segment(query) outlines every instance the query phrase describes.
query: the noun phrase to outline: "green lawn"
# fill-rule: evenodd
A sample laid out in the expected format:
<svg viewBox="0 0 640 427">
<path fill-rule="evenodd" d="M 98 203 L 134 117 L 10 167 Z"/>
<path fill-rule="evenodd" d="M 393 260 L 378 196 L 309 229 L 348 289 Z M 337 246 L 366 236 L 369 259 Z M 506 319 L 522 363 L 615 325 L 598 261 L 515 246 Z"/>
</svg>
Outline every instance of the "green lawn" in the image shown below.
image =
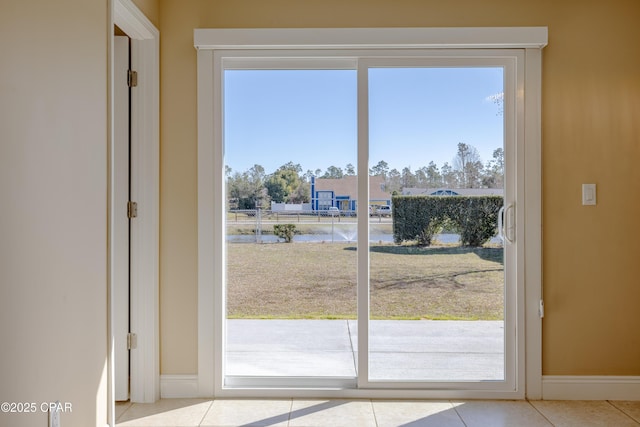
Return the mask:
<svg viewBox="0 0 640 427">
<path fill-rule="evenodd" d="M 302 243 L 248 244 L 227 244 L 227 309 L 229 318 L 356 318 L 356 246 L 352 243 Z M 378 319 L 444 319 L 495 320 L 503 318 L 503 269 L 501 248 L 465 248 L 450 246 L 423 248 L 382 244 L 370 247 L 371 284 L 370 304 L 372 317 Z"/>
</svg>

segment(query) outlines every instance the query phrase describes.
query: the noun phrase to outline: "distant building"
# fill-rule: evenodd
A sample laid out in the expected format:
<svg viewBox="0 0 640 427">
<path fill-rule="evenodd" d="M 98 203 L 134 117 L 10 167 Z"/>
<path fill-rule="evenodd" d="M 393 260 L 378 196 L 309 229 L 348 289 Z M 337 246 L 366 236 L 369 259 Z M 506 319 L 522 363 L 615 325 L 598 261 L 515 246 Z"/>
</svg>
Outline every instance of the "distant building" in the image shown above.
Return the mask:
<svg viewBox="0 0 640 427">
<path fill-rule="evenodd" d="M 504 189 L 500 188 L 467 188 L 461 189 L 439 188 L 404 188 L 402 191 L 402 195 L 420 195 L 443 196 L 454 196 L 458 195 L 463 196 L 504 196 Z"/>
<path fill-rule="evenodd" d="M 317 211 L 327 210 L 331 207 L 336 207 L 342 211 L 355 211 L 357 208 L 357 176 L 347 176 L 339 179 L 331 178 L 321 178 L 311 177 L 311 202 L 312 210 Z M 391 194 L 384 191 L 384 178 L 381 176 L 369 176 L 370 197 L 369 204 L 377 206 L 384 205 L 391 206 Z"/>
<path fill-rule="evenodd" d="M 309 203 L 292 204 L 275 202 L 271 201 L 271 212 L 306 212 L 311 211 L 311 204 Z"/>
</svg>

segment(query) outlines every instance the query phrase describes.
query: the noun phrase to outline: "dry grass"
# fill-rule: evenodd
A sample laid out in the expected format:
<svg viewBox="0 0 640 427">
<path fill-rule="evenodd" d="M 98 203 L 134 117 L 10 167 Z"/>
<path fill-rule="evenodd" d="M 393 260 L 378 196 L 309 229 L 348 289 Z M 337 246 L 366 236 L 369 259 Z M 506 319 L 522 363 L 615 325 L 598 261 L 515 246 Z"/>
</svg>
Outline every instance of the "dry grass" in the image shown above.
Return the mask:
<svg viewBox="0 0 640 427">
<path fill-rule="evenodd" d="M 356 249 L 353 244 L 333 243 L 279 243 L 275 244 L 228 244 L 227 309 L 229 318 L 356 318 Z M 494 320 L 503 318 L 503 269 L 501 248 L 417 247 L 389 245 L 373 245 L 370 250 L 371 282 L 370 306 L 373 318 L 396 319 L 475 319 Z"/>
</svg>

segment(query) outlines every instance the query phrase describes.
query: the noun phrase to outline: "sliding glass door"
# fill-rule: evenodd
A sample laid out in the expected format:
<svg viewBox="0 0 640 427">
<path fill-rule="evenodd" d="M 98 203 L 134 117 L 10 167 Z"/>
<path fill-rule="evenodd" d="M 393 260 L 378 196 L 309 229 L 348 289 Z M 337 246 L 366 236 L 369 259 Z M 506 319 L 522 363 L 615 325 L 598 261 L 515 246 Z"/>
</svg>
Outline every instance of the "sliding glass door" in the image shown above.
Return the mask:
<svg viewBox="0 0 640 427">
<path fill-rule="evenodd" d="M 486 51 L 485 55 L 443 52 L 403 53 L 377 57 L 346 51 L 330 55 L 295 51 L 275 52 L 272 57 L 253 57 L 250 50 L 220 61 L 220 152 L 224 155 L 216 175 L 225 177 L 220 203 L 224 205 L 222 247 L 223 270 L 216 304 L 223 314 L 220 327 L 222 388 L 450 389 L 508 391 L 516 388 L 519 309 L 522 298 L 517 279 L 518 249 L 515 207 L 518 194 L 518 119 L 522 109 L 517 93 L 519 80 L 516 66 L 519 52 Z"/>
<path fill-rule="evenodd" d="M 226 203 L 226 311 L 225 384 L 232 385 L 284 384 L 289 386 L 312 385 L 354 385 L 356 373 L 353 361 L 357 344 L 350 339 L 349 322 L 356 314 L 356 264 L 355 237 L 356 219 L 352 204 L 356 197 L 356 176 L 352 165 L 356 164 L 357 142 L 356 70 L 300 69 L 229 69 L 224 72 L 224 99 Z"/>
<path fill-rule="evenodd" d="M 508 280 L 513 251 L 497 230 L 506 194 L 512 195 L 511 184 L 505 178 L 505 166 L 512 168 L 512 161 L 505 162 L 505 153 L 513 156 L 513 144 L 506 139 L 511 130 L 505 118 L 505 91 L 512 92 L 508 64 L 470 61 L 462 66 L 453 61 L 387 61 L 367 61 L 361 72 L 367 74 L 367 118 L 368 148 L 370 173 L 374 181 L 368 190 L 371 213 L 369 224 L 369 282 L 366 288 L 369 299 L 368 325 L 368 385 L 394 387 L 429 387 L 437 383 L 494 384 L 502 386 L 509 376 L 506 361 L 513 356 L 515 311 L 507 308 L 515 291 Z M 383 233 L 391 234 L 392 242 L 374 237 Z M 510 100 L 506 108 L 513 108 Z"/>
</svg>

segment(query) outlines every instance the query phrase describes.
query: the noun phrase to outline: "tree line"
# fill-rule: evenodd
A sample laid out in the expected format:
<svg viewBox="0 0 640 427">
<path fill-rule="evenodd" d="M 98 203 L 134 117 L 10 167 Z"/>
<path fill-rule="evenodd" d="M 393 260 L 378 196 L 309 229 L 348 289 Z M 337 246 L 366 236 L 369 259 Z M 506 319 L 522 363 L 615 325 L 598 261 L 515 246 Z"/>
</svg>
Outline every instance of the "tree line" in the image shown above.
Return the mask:
<svg viewBox="0 0 640 427">
<path fill-rule="evenodd" d="M 446 162 L 439 167 L 433 161 L 413 171 L 408 166 L 401 169 L 391 168 L 383 159 L 369 169 L 370 176 L 382 176 L 384 180 L 384 190 L 392 194 L 401 194 L 404 188 L 503 188 L 504 160 L 504 152 L 502 148 L 496 148 L 491 159 L 484 164 L 475 146 L 459 142 L 457 148 L 457 152 L 451 163 Z M 311 177 L 339 179 L 348 176 L 356 176 L 356 167 L 350 163 L 343 168 L 331 165 L 324 172 L 320 169 L 303 171 L 301 165 L 290 161 L 281 166 L 274 172 L 267 174 L 263 166 L 256 164 L 248 170 L 243 172 L 234 171 L 227 166 L 225 171 L 230 208 L 243 209 L 253 209 L 257 207 L 268 207 L 272 201 L 296 204 L 311 202 L 310 184 Z"/>
</svg>

